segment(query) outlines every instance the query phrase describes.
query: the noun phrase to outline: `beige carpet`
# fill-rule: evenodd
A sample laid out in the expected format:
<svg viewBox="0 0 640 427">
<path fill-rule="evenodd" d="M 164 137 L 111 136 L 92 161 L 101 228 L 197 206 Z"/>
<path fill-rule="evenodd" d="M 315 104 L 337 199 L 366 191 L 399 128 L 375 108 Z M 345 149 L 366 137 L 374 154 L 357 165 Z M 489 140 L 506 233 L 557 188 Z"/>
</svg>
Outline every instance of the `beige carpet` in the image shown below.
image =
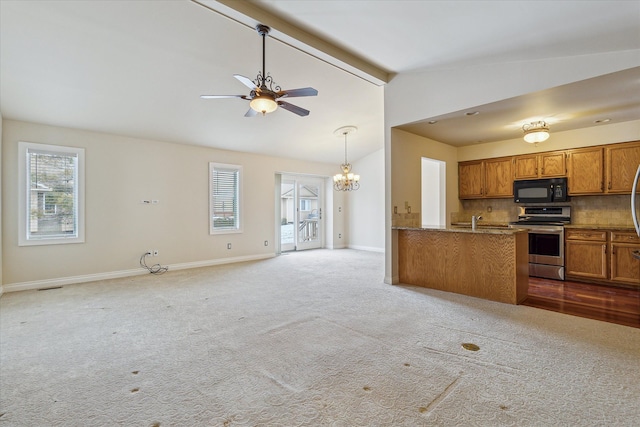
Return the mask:
<svg viewBox="0 0 640 427">
<path fill-rule="evenodd" d="M 345 426 L 500 425 L 631 426 L 640 423 L 640 329 L 579 318 L 522 306 L 514 306 L 418 288 L 383 284 L 383 254 L 349 250 L 318 250 L 289 254 L 264 261 L 173 272 L 71 286 L 54 290 L 7 293 L 0 300 L 0 426 Z M 463 349 L 461 343 L 474 343 L 481 348 L 476 352 Z"/>
</svg>

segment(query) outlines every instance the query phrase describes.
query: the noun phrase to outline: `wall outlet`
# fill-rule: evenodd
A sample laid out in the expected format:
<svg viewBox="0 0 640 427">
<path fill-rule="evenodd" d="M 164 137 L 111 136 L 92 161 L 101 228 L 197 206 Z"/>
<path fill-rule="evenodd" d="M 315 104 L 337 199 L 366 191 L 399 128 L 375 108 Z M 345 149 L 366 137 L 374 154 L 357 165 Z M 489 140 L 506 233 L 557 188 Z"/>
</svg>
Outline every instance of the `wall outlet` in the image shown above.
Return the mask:
<svg viewBox="0 0 640 427">
<path fill-rule="evenodd" d="M 265 240 L 264 242 L 264 246 L 268 246 L 269 244 L 268 240 Z"/>
<path fill-rule="evenodd" d="M 146 252 L 147 256 L 153 256 L 153 251 L 154 251 L 152 248 L 151 250 L 147 250 Z"/>
<path fill-rule="evenodd" d="M 340 232 L 338 236 L 340 239 L 342 235 L 341 234 Z"/>
<path fill-rule="evenodd" d="M 157 256 L 159 255 L 159 251 L 156 249 L 154 249 L 153 252 L 153 256 Z"/>
<path fill-rule="evenodd" d="M 228 243 L 227 245 L 227 249 L 231 249 L 232 247 L 231 243 Z"/>
</svg>

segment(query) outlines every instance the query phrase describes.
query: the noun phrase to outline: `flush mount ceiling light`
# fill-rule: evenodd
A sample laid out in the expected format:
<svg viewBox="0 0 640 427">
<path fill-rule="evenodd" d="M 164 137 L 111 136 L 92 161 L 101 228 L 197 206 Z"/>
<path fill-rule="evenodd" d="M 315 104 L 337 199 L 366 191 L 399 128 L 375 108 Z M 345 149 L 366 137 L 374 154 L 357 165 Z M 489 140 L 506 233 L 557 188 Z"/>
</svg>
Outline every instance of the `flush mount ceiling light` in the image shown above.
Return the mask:
<svg viewBox="0 0 640 427">
<path fill-rule="evenodd" d="M 334 183 L 334 189 L 337 191 L 351 191 L 358 190 L 360 186 L 359 182 L 360 176 L 352 173 L 351 170 L 352 166 L 347 159 L 347 135 L 350 133 L 355 133 L 358 129 L 354 126 L 345 126 L 334 131 L 335 136 L 340 136 L 344 135 L 345 147 L 345 162 L 341 165 L 342 173 L 337 174 L 333 177 Z"/>
<path fill-rule="evenodd" d="M 524 132 L 524 140 L 529 143 L 536 143 L 546 141 L 549 137 L 549 128 L 548 124 L 544 121 L 538 121 L 524 124 L 522 128 Z"/>
</svg>

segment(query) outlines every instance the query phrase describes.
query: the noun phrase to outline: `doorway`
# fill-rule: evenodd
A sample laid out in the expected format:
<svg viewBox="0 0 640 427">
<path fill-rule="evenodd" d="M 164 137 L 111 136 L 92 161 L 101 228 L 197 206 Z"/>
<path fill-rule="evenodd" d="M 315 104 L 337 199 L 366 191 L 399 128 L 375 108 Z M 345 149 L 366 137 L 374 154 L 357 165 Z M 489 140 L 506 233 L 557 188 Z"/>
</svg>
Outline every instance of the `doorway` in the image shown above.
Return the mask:
<svg viewBox="0 0 640 427">
<path fill-rule="evenodd" d="M 280 246 L 282 252 L 289 251 L 321 248 L 323 241 L 323 222 L 322 217 L 323 197 L 322 193 L 323 181 L 319 178 L 282 176 L 280 196 L 280 211 L 281 215 L 280 232 Z"/>
<path fill-rule="evenodd" d="M 421 221 L 422 227 L 429 226 L 441 226 L 446 225 L 446 163 L 438 160 L 423 157 L 421 160 L 421 204 L 422 216 Z"/>
</svg>

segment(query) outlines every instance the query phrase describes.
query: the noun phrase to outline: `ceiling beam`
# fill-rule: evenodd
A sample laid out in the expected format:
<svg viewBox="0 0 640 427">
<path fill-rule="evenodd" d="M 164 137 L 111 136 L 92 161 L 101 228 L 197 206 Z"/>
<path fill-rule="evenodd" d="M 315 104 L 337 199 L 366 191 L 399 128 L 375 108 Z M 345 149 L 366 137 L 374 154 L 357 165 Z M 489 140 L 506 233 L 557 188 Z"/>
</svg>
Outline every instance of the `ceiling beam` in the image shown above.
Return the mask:
<svg viewBox="0 0 640 427">
<path fill-rule="evenodd" d="M 222 0 L 190 0 L 193 2 L 233 20 L 253 28 L 259 23 L 266 25 L 271 28 L 270 37 L 308 54 L 314 57 L 379 86 L 388 83 L 392 77 L 390 73 L 355 54 L 348 51 L 300 27 L 295 25 L 260 7 L 252 1 Z"/>
</svg>

